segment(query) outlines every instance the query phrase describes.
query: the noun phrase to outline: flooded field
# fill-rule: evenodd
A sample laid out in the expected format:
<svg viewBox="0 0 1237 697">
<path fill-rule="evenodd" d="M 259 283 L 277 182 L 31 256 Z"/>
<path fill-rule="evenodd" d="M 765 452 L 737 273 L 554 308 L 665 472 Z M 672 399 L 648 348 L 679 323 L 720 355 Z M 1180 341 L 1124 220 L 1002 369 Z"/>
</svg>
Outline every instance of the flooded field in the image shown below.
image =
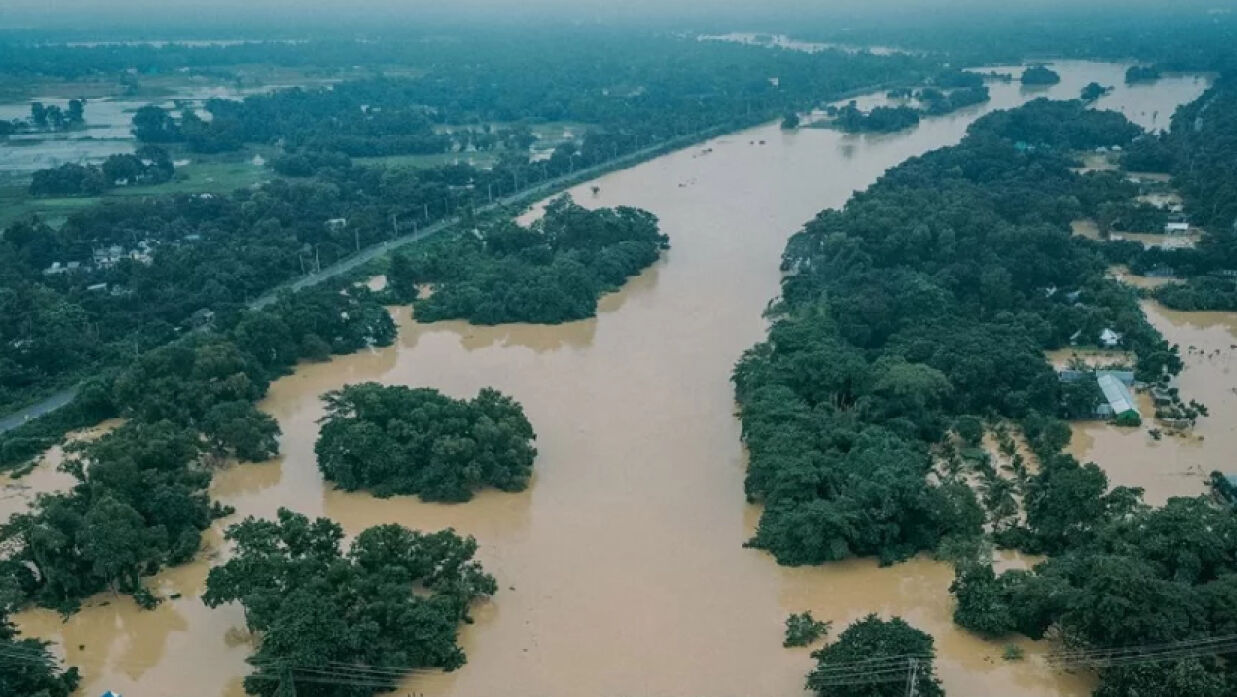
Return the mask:
<svg viewBox="0 0 1237 697">
<path fill-rule="evenodd" d="M 269 85 L 240 89 L 221 85 L 199 84 L 187 80 L 167 95 L 155 98 L 121 97 L 104 97 L 86 100 L 84 129 L 59 132 L 37 132 L 18 134 L 0 140 L 0 173 L 23 173 L 68 163 L 98 162 L 112 154 L 133 153 L 136 144 L 131 132 L 133 115 L 141 107 L 152 103 L 172 110 L 187 106 L 201 108 L 209 98 L 240 99 L 248 95 L 272 90 L 283 85 Z M 0 103 L 0 120 L 27 119 L 30 115 L 31 101 L 64 107 L 68 99 L 53 97 L 37 97 L 32 99 Z"/>
<path fill-rule="evenodd" d="M 1152 301 L 1145 301 L 1142 306 L 1151 323 L 1159 329 L 1170 343 L 1178 344 L 1186 367 L 1177 380 L 1183 398 L 1199 400 L 1209 409 L 1210 416 L 1201 419 L 1190 434 L 1179 436 L 1166 435 L 1158 442 L 1147 433 L 1155 425 L 1152 418 L 1154 411 L 1146 395 L 1138 395 L 1144 422 L 1142 428 L 1120 428 L 1100 422 L 1078 422 L 1073 425 L 1074 436 L 1069 449 L 1080 460 L 1097 462 L 1107 472 L 1112 485 L 1138 486 L 1146 490 L 1145 500 L 1160 505 L 1172 496 L 1193 496 L 1205 493 L 1207 476 L 1213 471 L 1234 472 L 1232 453 L 1237 452 L 1237 386 L 1234 373 L 1237 368 L 1237 313 L 1196 312 L 1188 313 L 1169 310 Z"/>
<path fill-rule="evenodd" d="M 993 84 L 993 103 L 925 121 L 911 132 L 857 137 L 830 130 L 782 131 L 776 123 L 720 138 L 581 185 L 571 191 L 583 206 L 634 205 L 657 213 L 674 246 L 659 263 L 604 300 L 597 318 L 563 325 L 476 327 L 458 322 L 417 325 L 405 307 L 394 310 L 401 331 L 395 346 L 301 368 L 275 384 L 261 407 L 281 424 L 283 456 L 272 462 L 228 468 L 216 476 L 211 495 L 245 515 L 272 515 L 279 506 L 336 519 L 351 533 L 388 521 L 428 530 L 451 526 L 480 540 L 480 559 L 499 581 L 499 594 L 475 610 L 476 622 L 461 633 L 469 663 L 457 672 L 417 675 L 399 692 L 437 697 L 575 697 L 579 695 L 799 695 L 811 662 L 807 651 L 781 648 L 786 614 L 807 610 L 840 628 L 869 612 L 900 616 L 936 637 L 938 670 L 951 697 L 1040 697 L 1085 695 L 1092 688 L 1091 676 L 1056 673 L 1041 662 L 1044 646 L 1022 641 L 1027 660 L 1003 662 L 1003 643 L 986 642 L 953 626 L 949 565 L 921 558 L 883 569 L 868 559 L 808 568 L 779 568 L 768 554 L 743 548 L 760 513 L 743 499 L 745 460 L 729 377 L 735 359 L 765 333 L 761 312 L 778 291 L 778 263 L 786 238 L 822 208 L 839 206 L 894 164 L 934 148 L 956 143 L 973 120 L 990 109 L 1012 107 L 1036 95 L 1071 98 L 1090 80 L 1119 85 L 1105 100 L 1149 125 L 1202 92 L 1206 83 L 1185 78 L 1160 81 L 1163 89 L 1120 86 L 1125 66 L 1061 63 L 1063 83 L 1045 91 L 1024 91 L 1018 84 Z M 467 504 L 446 505 L 336 491 L 323 484 L 312 454 L 325 390 L 367 380 L 438 388 L 459 398 L 491 385 L 519 399 L 538 434 L 534 480 L 523 494 L 485 492 Z M 198 561 L 160 575 L 153 584 L 168 600 L 151 612 L 138 611 L 127 598 L 100 597 L 65 623 L 50 611 L 25 612 L 17 618 L 23 630 L 56 642 L 84 672 L 83 696 L 109 689 L 144 697 L 236 697 L 249 647 L 239 606 L 207 611 L 198 598 L 220 538 L 216 529 Z M 1033 560 L 1010 557 L 1001 563 L 1020 566 Z M 1218 415 L 1220 400 L 1202 396 Z"/>
</svg>

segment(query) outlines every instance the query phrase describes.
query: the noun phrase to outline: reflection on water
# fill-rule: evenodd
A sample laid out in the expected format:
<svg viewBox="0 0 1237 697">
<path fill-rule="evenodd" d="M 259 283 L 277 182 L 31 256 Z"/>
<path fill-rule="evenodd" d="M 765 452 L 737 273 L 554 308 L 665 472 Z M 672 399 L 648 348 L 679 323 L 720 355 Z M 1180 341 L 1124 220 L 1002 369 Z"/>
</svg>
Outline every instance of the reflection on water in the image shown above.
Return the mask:
<svg viewBox="0 0 1237 697">
<path fill-rule="evenodd" d="M 949 565 L 922 558 L 883 569 L 868 560 L 808 568 L 781 568 L 765 553 L 743 548 L 759 512 L 743 500 L 744 456 L 729 377 L 735 359 L 765 334 L 762 312 L 778 291 L 780 254 L 788 236 L 823 208 L 838 206 L 897 162 L 958 140 L 977 115 L 1024 100 L 1017 84 L 993 84 L 991 105 L 928 120 L 912 131 L 872 138 L 810 128 L 787 134 L 773 123 L 619 171 L 572 190 L 585 206 L 635 205 L 658 215 L 674 246 L 667 258 L 602 301 L 598 318 L 554 326 L 475 327 L 457 322 L 416 325 L 405 307 L 394 310 L 402 335 L 392 347 L 305 366 L 274 384 L 260 407 L 281 423 L 283 456 L 273 464 L 235 466 L 218 473 L 211 493 L 243 515 L 271 515 L 280 506 L 337 519 L 351 535 L 375 523 L 396 522 L 423 529 L 453 527 L 480 540 L 479 558 L 498 579 L 500 591 L 461 632 L 469 663 L 459 671 L 418 676 L 403 691 L 437 697 L 621 695 L 798 695 L 811 662 L 807 652 L 781 648 L 786 614 L 808 610 L 838 627 L 871 611 L 901 615 L 936 637 L 941 675 L 952 697 L 1085 695 L 1093 684 L 1088 676 L 1059 675 L 1041 664 L 1042 647 L 1026 641 L 1028 660 L 1008 664 L 999 658 L 1003 644 L 982 641 L 952 625 Z M 323 483 L 312 454 L 325 391 L 365 380 L 433 387 L 460 398 L 491 385 L 519 399 L 538 434 L 535 478 L 527 491 L 515 495 L 486 491 L 467 504 L 447 505 L 337 491 Z M 88 665 L 83 695 L 111 688 L 142 695 L 167 685 L 182 697 L 238 696 L 246 639 L 238 607 L 207 612 L 196 598 L 209 559 L 160 575 L 159 589 L 182 588 L 186 596 L 141 614 L 126 601 L 88 608 L 63 625 L 40 612 L 20 616 L 24 629 L 64 644 Z M 1064 82 L 1047 93 L 1071 98 L 1090 80 L 1119 84 L 1125 66 L 1061 64 Z M 1115 91 L 1135 99 L 1130 108 L 1166 112 L 1202 91 L 1201 82 L 1187 91 Z M 138 688 L 127 664 L 146 663 Z"/>
</svg>

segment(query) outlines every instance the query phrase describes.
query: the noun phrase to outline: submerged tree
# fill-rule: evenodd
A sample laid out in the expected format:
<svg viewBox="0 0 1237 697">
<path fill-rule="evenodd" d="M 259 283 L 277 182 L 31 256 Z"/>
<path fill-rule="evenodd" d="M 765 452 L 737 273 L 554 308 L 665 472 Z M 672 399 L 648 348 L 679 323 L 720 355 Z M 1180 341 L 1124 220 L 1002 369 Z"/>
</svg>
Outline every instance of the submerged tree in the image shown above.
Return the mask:
<svg viewBox="0 0 1237 697">
<path fill-rule="evenodd" d="M 244 609 L 248 628 L 259 636 L 257 648 L 249 659 L 256 670 L 244 680 L 247 693 L 270 697 L 299 680 L 298 693 L 308 689 L 317 697 L 354 697 L 393 689 L 407 672 L 421 668 L 458 669 L 466 659 L 457 642 L 458 623 L 469 622 L 469 604 L 494 594 L 497 583 L 472 559 L 478 546 L 473 538 L 461 538 L 451 530 L 427 534 L 391 524 L 368 528 L 357 535 L 345 553 L 340 547 L 345 534 L 338 524 L 322 517 L 315 520 L 281 508 L 276 521 L 249 518 L 229 528 L 224 538 L 235 545 L 235 555 L 210 571 L 203 600 L 210 607 L 238 601 Z M 365 687 L 317 679 L 328 673 L 344 673 L 353 665 L 366 667 Z"/>
<path fill-rule="evenodd" d="M 783 643 L 783 647 L 799 647 L 809 645 L 828 633 L 832 622 L 815 620 L 809 610 L 802 613 L 792 614 L 785 621 L 785 637 Z"/>
<path fill-rule="evenodd" d="M 898 617 L 885 621 L 873 614 L 851 624 L 840 634 L 837 641 L 813 653 L 818 665 L 807 675 L 807 687 L 822 697 L 901 697 L 907 693 L 908 681 L 914 679 L 914 693 L 923 697 L 943 697 L 944 692 L 934 673 L 934 644 L 930 635 L 914 628 Z"/>
<path fill-rule="evenodd" d="M 325 394 L 327 411 L 315 450 L 319 467 L 326 478 L 346 490 L 367 489 L 380 496 L 415 494 L 426 500 L 466 501 L 481 487 L 490 486 L 507 491 L 520 491 L 527 485 L 536 451 L 531 445 L 535 435 L 519 403 L 488 387 L 471 400 L 455 400 L 431 389 L 363 383 Z"/>
</svg>

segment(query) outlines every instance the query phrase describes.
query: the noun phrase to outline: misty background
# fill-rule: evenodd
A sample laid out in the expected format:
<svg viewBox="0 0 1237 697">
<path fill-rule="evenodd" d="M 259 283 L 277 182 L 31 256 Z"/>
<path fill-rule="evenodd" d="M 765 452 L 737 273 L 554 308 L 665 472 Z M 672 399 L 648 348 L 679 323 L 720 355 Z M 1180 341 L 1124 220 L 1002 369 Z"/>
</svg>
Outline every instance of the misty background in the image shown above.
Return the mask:
<svg viewBox="0 0 1237 697">
<path fill-rule="evenodd" d="M 1231 21 L 1232 7 L 1216 0 L 1185 0 L 1169 3 L 1146 0 L 1095 0 L 1084 2 L 1061 0 L 1022 0 L 1016 3 L 993 0 L 211 0 L 6 0 L 0 4 L 0 32 L 54 30 L 87 36 L 117 33 L 139 38 L 148 35 L 253 37 L 305 35 L 378 34 L 424 30 L 445 25 L 578 24 L 639 24 L 653 28 L 704 30 L 742 27 L 759 30 L 809 29 L 818 35 L 879 34 L 922 27 L 927 31 L 947 23 L 958 29 L 1031 25 L 1045 30 L 1085 28 L 1096 33 L 1114 29 L 1135 17 L 1144 22 L 1150 15 L 1170 23 L 1213 23 Z"/>
</svg>

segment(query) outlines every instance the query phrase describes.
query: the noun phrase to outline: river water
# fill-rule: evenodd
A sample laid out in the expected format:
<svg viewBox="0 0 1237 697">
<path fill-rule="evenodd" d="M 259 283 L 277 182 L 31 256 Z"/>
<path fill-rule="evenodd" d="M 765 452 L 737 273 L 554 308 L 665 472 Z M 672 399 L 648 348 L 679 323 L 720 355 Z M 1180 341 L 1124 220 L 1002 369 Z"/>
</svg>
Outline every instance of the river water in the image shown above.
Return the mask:
<svg viewBox="0 0 1237 697">
<path fill-rule="evenodd" d="M 1002 662 L 1003 644 L 985 642 L 952 626 L 949 566 L 922 558 L 883 569 L 864 559 L 812 568 L 781 568 L 764 552 L 742 548 L 760 512 L 742 498 L 745 461 L 728 374 L 740 353 L 764 336 L 763 308 L 778 291 L 778 263 L 786 238 L 822 208 L 839 206 L 890 167 L 914 155 L 955 143 L 978 115 L 1041 95 L 1071 99 L 1090 80 L 1118 86 L 1103 101 L 1151 127 L 1206 88 L 1203 80 L 1170 77 L 1154 86 L 1123 86 L 1124 65 L 1061 63 L 1062 84 L 1030 92 L 1015 84 L 994 84 L 992 103 L 923 122 L 911 132 L 860 137 L 817 128 L 784 133 L 773 124 L 719 138 L 572 189 L 583 205 L 635 205 L 657 213 L 674 246 L 661 261 L 602 302 L 598 318 L 556 326 L 473 327 L 457 321 L 417 325 L 404 307 L 394 310 L 401 334 L 393 347 L 302 367 L 274 385 L 262 406 L 283 428 L 283 456 L 274 462 L 232 467 L 217 474 L 211 494 L 244 514 L 271 516 L 280 505 L 338 520 L 350 533 L 387 521 L 429 530 L 449 526 L 479 538 L 479 557 L 499 581 L 500 593 L 474 610 L 477 622 L 461 631 L 468 664 L 457 672 L 417 675 L 400 691 L 438 697 L 541 696 L 799 695 L 811 662 L 807 650 L 781 648 L 786 614 L 808 610 L 840 629 L 865 613 L 897 614 L 936 637 L 939 673 L 951 697 L 1084 695 L 1093 687 L 1090 676 L 1055 673 L 1037 656 L 1046 648 L 1023 640 L 1027 660 Z M 323 391 L 365 380 L 434 387 L 461 398 L 491 385 L 521 401 L 539 437 L 534 480 L 523 494 L 484 492 L 466 505 L 441 505 L 334 491 L 322 482 L 312 456 Z M 84 674 L 83 696 L 111 688 L 132 697 L 234 697 L 249 647 L 239 607 L 207 611 L 197 598 L 220 539 L 215 529 L 200 560 L 158 576 L 154 584 L 162 595 L 181 594 L 150 612 L 138 611 L 127 598 L 100 597 L 65 623 L 52 612 L 32 611 L 18 616 L 22 630 L 57 642 Z"/>
</svg>

